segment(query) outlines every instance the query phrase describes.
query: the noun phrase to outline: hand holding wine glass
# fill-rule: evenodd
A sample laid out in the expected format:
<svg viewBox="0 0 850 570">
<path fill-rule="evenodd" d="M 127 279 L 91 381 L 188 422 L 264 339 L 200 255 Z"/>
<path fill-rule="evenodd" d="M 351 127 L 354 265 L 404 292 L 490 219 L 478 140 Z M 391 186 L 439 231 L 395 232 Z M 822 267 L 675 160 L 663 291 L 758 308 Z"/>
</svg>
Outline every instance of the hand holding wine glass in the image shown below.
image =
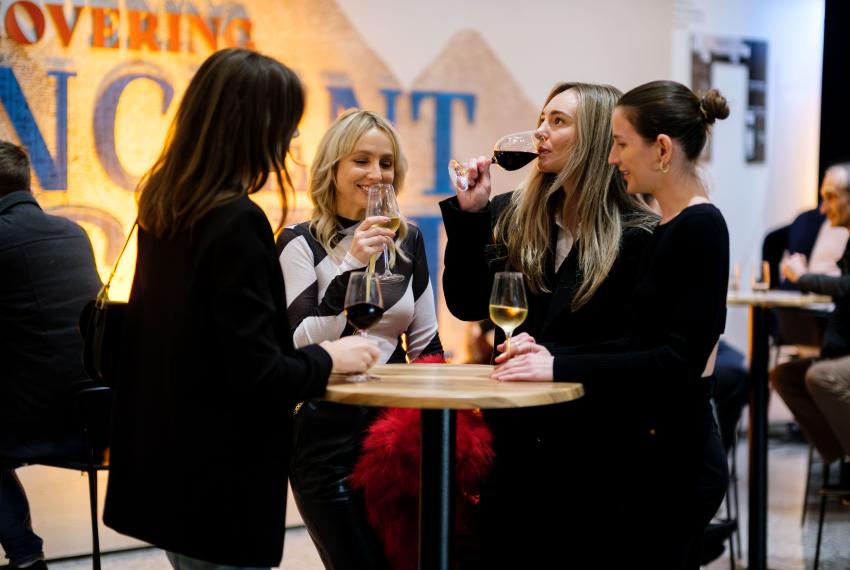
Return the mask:
<svg viewBox="0 0 850 570">
<path fill-rule="evenodd" d="M 377 345 L 367 338 L 359 336 L 348 336 L 332 341 L 324 341 L 319 345 L 326 350 L 332 359 L 332 374 L 344 374 L 363 373 L 371 367 L 380 357 L 380 351 Z"/>
<path fill-rule="evenodd" d="M 492 188 L 491 184 L 490 171 L 491 159 L 481 156 L 482 157 L 470 159 L 469 163 L 464 166 L 466 174 L 467 185 L 467 189 L 463 191 L 458 189 L 457 193 L 457 197 L 461 210 L 468 212 L 474 212 L 482 210 L 488 205 Z"/>
<path fill-rule="evenodd" d="M 391 243 L 395 232 L 382 226 L 389 221 L 385 216 L 366 217 L 358 226 L 355 230 L 349 250 L 349 254 L 363 264 L 367 264 L 371 258 L 380 254 L 385 246 L 389 243 Z"/>
<path fill-rule="evenodd" d="M 491 320 L 504 331 L 506 337 L 505 346 L 505 352 L 510 352 L 510 339 L 515 329 L 525 321 L 528 310 L 523 278 L 523 274 L 516 272 L 497 272 L 495 276 L 491 293 L 489 311 Z"/>
<path fill-rule="evenodd" d="M 380 280 L 375 273 L 361 272 L 352 272 L 349 277 L 344 304 L 344 312 L 348 321 L 356 330 L 355 334 L 364 337 L 368 336 L 367 330 L 379 322 L 384 312 L 384 306 L 381 291 Z M 352 382 L 358 382 L 370 379 L 367 374 L 355 374 L 347 379 Z"/>
<path fill-rule="evenodd" d="M 399 227 L 401 222 L 401 215 L 394 188 L 391 184 L 375 184 L 369 188 L 366 217 L 383 216 L 390 219 L 386 222 L 378 225 L 395 233 Z M 381 283 L 396 283 L 404 280 L 404 276 L 391 272 L 388 259 L 387 246 L 383 245 L 384 272 L 380 276 Z"/>
<path fill-rule="evenodd" d="M 497 164 L 506 170 L 511 171 L 517 170 L 528 164 L 538 156 L 538 139 L 536 131 L 524 131 L 503 136 L 495 144 L 491 162 Z M 475 181 L 470 177 L 471 165 L 467 166 L 453 159 L 448 164 L 449 175 L 455 187 L 459 193 L 465 192 L 475 187 Z"/>
</svg>

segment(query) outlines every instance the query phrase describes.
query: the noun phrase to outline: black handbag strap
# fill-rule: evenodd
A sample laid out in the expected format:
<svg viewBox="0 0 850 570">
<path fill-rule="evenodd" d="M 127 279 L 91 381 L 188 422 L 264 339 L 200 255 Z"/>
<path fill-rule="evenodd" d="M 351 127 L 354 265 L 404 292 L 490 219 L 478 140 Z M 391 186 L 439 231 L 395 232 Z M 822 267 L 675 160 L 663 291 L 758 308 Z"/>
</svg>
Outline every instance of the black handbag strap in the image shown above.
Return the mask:
<svg viewBox="0 0 850 570">
<path fill-rule="evenodd" d="M 105 284 L 101 288 L 97 295 L 95 305 L 97 309 L 102 309 L 109 299 L 108 296 L 109 289 L 114 276 L 117 271 L 120 261 L 132 236 L 138 225 L 138 220 L 136 219 L 127 237 L 119 254 L 114 263 L 109 276 Z"/>
</svg>

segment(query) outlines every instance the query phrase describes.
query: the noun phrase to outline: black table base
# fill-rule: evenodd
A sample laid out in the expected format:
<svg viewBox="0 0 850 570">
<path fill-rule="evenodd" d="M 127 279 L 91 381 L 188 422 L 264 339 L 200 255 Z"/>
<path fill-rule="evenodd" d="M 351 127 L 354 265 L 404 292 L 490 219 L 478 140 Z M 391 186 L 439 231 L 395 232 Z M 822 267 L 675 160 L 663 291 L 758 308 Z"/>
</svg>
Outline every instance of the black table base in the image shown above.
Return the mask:
<svg viewBox="0 0 850 570">
<path fill-rule="evenodd" d="M 421 480 L 419 534 L 419 570 L 450 570 L 453 556 L 455 521 L 455 510 L 454 505 L 455 485 L 456 410 L 434 410 L 422 409 L 421 414 Z"/>
</svg>

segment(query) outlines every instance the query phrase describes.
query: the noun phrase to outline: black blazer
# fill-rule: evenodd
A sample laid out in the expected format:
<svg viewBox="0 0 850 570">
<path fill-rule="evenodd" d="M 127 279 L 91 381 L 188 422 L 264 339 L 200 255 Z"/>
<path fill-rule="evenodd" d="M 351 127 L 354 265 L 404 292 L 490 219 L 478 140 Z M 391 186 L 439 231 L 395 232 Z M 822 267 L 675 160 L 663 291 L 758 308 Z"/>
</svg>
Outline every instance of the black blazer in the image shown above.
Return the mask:
<svg viewBox="0 0 850 570">
<path fill-rule="evenodd" d="M 115 408 L 110 477 L 103 521 L 114 529 L 172 551 L 215 563 L 240 566 L 277 566 L 282 558 L 293 403 L 323 394 L 332 363 L 328 354 L 317 345 L 294 351 L 286 314 L 284 285 L 268 220 L 257 206 L 245 196 L 213 210 L 192 229 L 171 239 L 157 238 L 140 228 L 136 271 L 127 313 Z"/>
<path fill-rule="evenodd" d="M 651 237 L 650 232 L 630 227 L 623 232 L 618 258 L 609 275 L 590 301 L 576 311 L 572 311 L 570 306 L 578 287 L 578 247 L 574 246 L 556 274 L 554 267 L 554 246 L 557 235 L 554 231 L 546 266 L 546 280 L 551 293 L 527 293 L 529 307 L 528 318 L 515 332 L 528 332 L 541 344 L 567 346 L 603 342 L 626 334 L 625 307 L 631 294 L 642 249 Z M 440 202 L 447 238 L 444 260 L 443 291 L 449 311 L 459 319 L 468 321 L 483 320 L 489 317 L 489 299 L 494 272 L 508 270 L 504 244 L 494 244 L 492 231 L 497 219 L 510 200 L 511 192 L 493 197 L 488 208 L 476 213 L 462 212 L 455 197 Z M 503 336 L 497 329 L 497 344 Z"/>
<path fill-rule="evenodd" d="M 554 272 L 555 228 L 547 261 L 547 282 L 552 293 L 527 293 L 529 309 L 527 319 L 515 332 L 529 332 L 539 342 L 552 348 L 601 343 L 621 337 L 628 329 L 629 303 L 643 249 L 653 235 L 648 231 L 632 228 L 623 231 L 619 255 L 609 275 L 589 302 L 574 312 L 570 306 L 578 286 L 578 247 L 574 245 L 558 272 Z M 486 210 L 474 213 L 462 212 L 456 197 L 440 202 L 447 235 L 443 289 L 447 305 L 453 315 L 462 320 L 483 320 L 489 317 L 489 299 L 494 273 L 508 269 L 504 244 L 493 243 L 493 226 L 510 199 L 510 193 L 494 196 Z M 484 411 L 494 435 L 498 460 L 522 454 L 522 460 L 505 460 L 530 464 L 537 461 L 549 461 L 552 457 L 565 455 L 564 449 L 569 448 L 573 458 L 584 452 L 576 449 L 578 441 L 571 435 L 578 429 L 587 431 L 587 425 L 603 415 L 605 402 L 585 397 L 569 403 L 531 408 Z M 591 449 L 593 437 L 585 437 L 580 442 Z M 496 345 L 503 339 L 502 331 L 496 329 Z"/>
<path fill-rule="evenodd" d="M 89 240 L 83 229 L 68 219 L 46 214 L 29 191 L 15 191 L 0 198 L 0 364 L 0 433 L 44 434 L 61 427 L 70 390 L 87 376 L 82 365 L 82 342 L 77 325 L 82 307 L 95 296 L 101 285 Z"/>
</svg>

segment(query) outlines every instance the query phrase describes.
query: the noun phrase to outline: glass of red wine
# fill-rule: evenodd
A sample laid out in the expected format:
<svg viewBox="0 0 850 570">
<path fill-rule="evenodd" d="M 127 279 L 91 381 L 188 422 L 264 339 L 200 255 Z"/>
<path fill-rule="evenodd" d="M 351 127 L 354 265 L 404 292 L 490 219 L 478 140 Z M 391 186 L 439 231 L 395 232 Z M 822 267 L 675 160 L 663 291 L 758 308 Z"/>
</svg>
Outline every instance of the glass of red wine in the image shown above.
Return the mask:
<svg viewBox="0 0 850 570">
<path fill-rule="evenodd" d="M 515 171 L 527 165 L 538 156 L 538 139 L 535 131 L 525 131 L 506 135 L 499 139 L 494 146 L 492 162 L 509 171 Z M 468 168 L 463 164 L 453 159 L 451 159 L 448 166 L 450 177 L 456 189 L 462 192 L 467 191 L 469 186 L 468 177 Z"/>
<path fill-rule="evenodd" d="M 367 330 L 379 322 L 385 310 L 381 293 L 380 276 L 373 272 L 352 272 L 349 278 L 344 303 L 344 312 L 348 321 L 355 329 L 355 335 L 368 336 Z M 362 372 L 361 374 L 347 374 L 345 380 L 349 382 L 362 382 L 376 378 Z"/>
</svg>

